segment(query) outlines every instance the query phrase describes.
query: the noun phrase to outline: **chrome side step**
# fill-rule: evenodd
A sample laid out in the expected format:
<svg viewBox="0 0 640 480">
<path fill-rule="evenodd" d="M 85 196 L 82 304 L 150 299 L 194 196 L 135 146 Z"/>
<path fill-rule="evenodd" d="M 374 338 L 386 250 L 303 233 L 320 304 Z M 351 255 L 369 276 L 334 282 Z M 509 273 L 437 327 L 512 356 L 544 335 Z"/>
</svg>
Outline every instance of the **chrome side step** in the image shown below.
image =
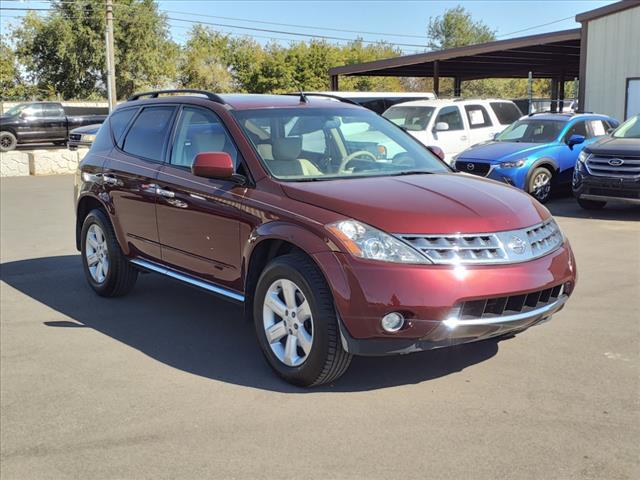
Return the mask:
<svg viewBox="0 0 640 480">
<path fill-rule="evenodd" d="M 231 299 L 240 302 L 244 302 L 245 296 L 216 285 L 176 271 L 164 266 L 142 259 L 133 259 L 129 261 L 135 265 L 147 270 L 164 275 L 183 282 L 203 289 L 208 291 Z"/>
</svg>

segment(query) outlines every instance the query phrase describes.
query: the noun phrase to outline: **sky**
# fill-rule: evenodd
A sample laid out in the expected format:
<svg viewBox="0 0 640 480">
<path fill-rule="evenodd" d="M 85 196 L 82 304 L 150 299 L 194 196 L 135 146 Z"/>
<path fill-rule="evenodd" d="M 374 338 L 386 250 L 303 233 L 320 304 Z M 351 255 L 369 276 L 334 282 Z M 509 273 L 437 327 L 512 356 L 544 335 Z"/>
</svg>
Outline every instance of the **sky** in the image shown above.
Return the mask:
<svg viewBox="0 0 640 480">
<path fill-rule="evenodd" d="M 575 15 L 614 2 L 595 0 L 521 0 L 417 1 L 373 1 L 367 0 L 353 1 L 335 0 L 313 1 L 276 1 L 158 0 L 159 6 L 170 17 L 171 33 L 176 42 L 183 43 L 192 24 L 179 19 L 222 24 L 227 26 L 210 26 L 218 30 L 254 36 L 256 40 L 263 44 L 271 40 L 286 44 L 294 40 L 306 40 L 309 36 L 285 34 L 281 32 L 295 32 L 307 35 L 321 35 L 346 39 L 362 38 L 369 41 L 385 40 L 396 45 L 406 54 L 424 50 L 426 27 L 430 17 L 440 15 L 450 8 L 461 5 L 470 11 L 474 20 L 480 20 L 496 31 L 497 39 L 501 39 L 580 27 L 574 20 Z M 27 0 L 0 0 L 0 7 L 29 8 L 47 8 L 50 2 Z M 11 24 L 19 23 L 22 12 L 2 10 L 0 24 L 2 33 L 6 35 Z M 278 33 L 243 29 L 238 27 L 245 27 L 279 31 Z M 345 40 L 329 39 L 333 43 L 345 43 Z"/>
</svg>

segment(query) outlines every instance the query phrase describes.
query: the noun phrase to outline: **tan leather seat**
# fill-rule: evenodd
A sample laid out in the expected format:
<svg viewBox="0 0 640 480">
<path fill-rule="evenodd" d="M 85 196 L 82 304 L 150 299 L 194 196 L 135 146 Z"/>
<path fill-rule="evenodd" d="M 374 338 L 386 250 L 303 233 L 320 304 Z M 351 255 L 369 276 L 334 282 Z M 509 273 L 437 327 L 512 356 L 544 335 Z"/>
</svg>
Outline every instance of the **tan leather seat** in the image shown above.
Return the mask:
<svg viewBox="0 0 640 480">
<path fill-rule="evenodd" d="M 284 138 L 273 139 L 272 144 L 272 154 L 273 160 L 268 160 L 264 155 L 263 157 L 274 175 L 279 177 L 298 176 L 320 176 L 324 173 L 316 167 L 309 159 L 298 158 L 301 152 L 302 146 L 302 141 L 301 137 L 288 137 Z"/>
</svg>

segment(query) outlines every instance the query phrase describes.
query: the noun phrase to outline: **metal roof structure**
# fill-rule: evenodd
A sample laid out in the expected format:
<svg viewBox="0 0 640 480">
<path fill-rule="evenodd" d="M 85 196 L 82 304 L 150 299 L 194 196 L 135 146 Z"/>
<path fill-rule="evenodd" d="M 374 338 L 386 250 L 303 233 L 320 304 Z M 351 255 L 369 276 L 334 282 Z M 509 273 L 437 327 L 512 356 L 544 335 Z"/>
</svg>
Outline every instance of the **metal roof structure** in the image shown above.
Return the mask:
<svg viewBox="0 0 640 480">
<path fill-rule="evenodd" d="M 435 84 L 438 77 L 452 77 L 459 81 L 489 78 L 526 78 L 531 71 L 534 78 L 561 78 L 568 79 L 579 76 L 581 33 L 580 29 L 567 30 L 491 42 L 486 43 L 392 58 L 358 64 L 335 67 L 329 71 L 332 81 L 332 87 L 337 87 L 339 75 L 428 77 L 433 77 Z"/>
</svg>

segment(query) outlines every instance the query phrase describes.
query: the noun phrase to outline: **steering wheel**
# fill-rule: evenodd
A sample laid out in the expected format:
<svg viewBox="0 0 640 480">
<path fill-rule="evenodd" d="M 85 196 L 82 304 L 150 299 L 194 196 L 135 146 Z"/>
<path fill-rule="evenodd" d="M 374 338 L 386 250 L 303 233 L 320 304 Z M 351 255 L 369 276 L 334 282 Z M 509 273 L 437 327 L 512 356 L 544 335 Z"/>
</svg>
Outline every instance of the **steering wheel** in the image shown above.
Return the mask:
<svg viewBox="0 0 640 480">
<path fill-rule="evenodd" d="M 360 156 L 365 155 L 371 158 L 366 159 L 376 163 L 377 159 L 374 154 L 366 150 L 359 150 L 348 155 L 343 159 L 338 169 L 338 173 L 345 173 L 347 164 L 352 160 Z"/>
</svg>

